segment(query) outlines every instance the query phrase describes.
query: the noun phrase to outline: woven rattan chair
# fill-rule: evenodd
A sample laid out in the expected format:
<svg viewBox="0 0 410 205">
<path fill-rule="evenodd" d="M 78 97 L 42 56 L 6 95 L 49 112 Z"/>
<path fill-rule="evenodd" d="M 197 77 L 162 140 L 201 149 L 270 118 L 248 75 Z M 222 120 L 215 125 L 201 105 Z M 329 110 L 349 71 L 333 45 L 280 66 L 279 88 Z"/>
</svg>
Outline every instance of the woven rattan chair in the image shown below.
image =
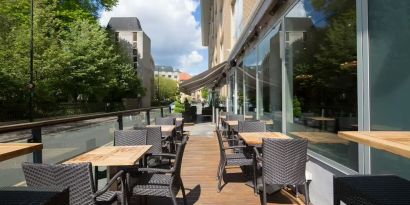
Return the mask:
<svg viewBox="0 0 410 205">
<path fill-rule="evenodd" d="M 265 122 L 259 121 L 238 121 L 238 132 L 266 132 L 266 126 Z"/>
<path fill-rule="evenodd" d="M 117 200 L 125 199 L 125 193 L 124 172 L 120 171 L 109 181 L 105 187 L 98 191 L 95 191 L 96 189 L 93 182 L 91 163 L 69 164 L 61 164 L 53 165 L 29 163 L 23 163 L 22 166 L 25 178 L 28 186 L 31 187 L 56 186 L 66 187 L 69 188 L 69 195 L 70 205 L 99 204 L 111 204 Z M 111 186 L 119 180 L 121 183 L 121 191 L 107 191 Z"/>
<path fill-rule="evenodd" d="M 219 131 L 216 131 L 220 150 L 220 160 L 217 172 L 218 185 L 217 189 L 219 193 L 220 192 L 222 187 L 221 188 L 221 183 L 225 169 L 226 166 L 249 166 L 253 165 L 253 159 L 248 158 L 242 153 L 226 154 L 226 150 L 230 149 L 241 148 L 245 148 L 245 146 L 233 146 L 225 148 L 223 142 L 221 134 Z"/>
<path fill-rule="evenodd" d="M 141 172 L 140 179 L 137 183 L 132 189 L 133 195 L 152 196 L 156 196 L 171 197 L 173 205 L 177 205 L 176 196 L 180 189 L 181 189 L 185 205 L 187 204 L 183 183 L 180 175 L 183 156 L 188 137 L 184 137 L 181 146 L 178 148 L 173 167 L 170 169 L 148 168 L 140 168 L 139 171 Z"/>
<path fill-rule="evenodd" d="M 262 146 L 262 155 L 260 155 L 256 147 L 254 148 L 256 156 L 257 163 L 262 169 L 262 179 L 261 177 L 263 194 L 263 205 L 266 205 L 267 201 L 266 196 L 266 185 L 297 185 L 305 185 L 305 200 L 306 204 L 309 204 L 309 195 L 306 177 L 307 148 L 308 142 L 306 139 L 268 139 L 264 138 Z"/>
<path fill-rule="evenodd" d="M 114 146 L 129 146 L 142 145 L 146 145 L 147 143 L 147 130 L 118 130 L 114 131 Z"/>
<path fill-rule="evenodd" d="M 162 118 L 155 118 L 155 124 L 158 125 L 175 125 L 176 118 L 172 117 L 164 117 Z"/>
</svg>

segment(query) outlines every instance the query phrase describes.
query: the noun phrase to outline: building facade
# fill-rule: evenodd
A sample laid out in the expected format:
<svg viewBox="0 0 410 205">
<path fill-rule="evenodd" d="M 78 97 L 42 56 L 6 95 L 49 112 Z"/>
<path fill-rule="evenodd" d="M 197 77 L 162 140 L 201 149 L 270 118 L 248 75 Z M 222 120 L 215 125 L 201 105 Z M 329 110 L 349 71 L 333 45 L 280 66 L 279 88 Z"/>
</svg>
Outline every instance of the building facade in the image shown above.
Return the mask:
<svg viewBox="0 0 410 205">
<path fill-rule="evenodd" d="M 408 18 L 410 14 L 410 1 L 404 0 L 389 1 L 379 0 L 339 0 L 321 1 L 311 0 L 261 1 L 241 0 L 205 1 L 201 2 L 203 14 L 202 19 L 203 44 L 209 48 L 209 66 L 213 67 L 224 60 L 228 62 L 224 70 L 225 77 L 215 84 L 215 89 L 226 90 L 228 97 L 226 104 L 227 110 L 233 113 L 251 115 L 256 119 L 270 119 L 274 122 L 268 130 L 281 132 L 296 138 L 308 138 L 309 144 L 307 171 L 313 176 L 309 186 L 311 202 L 316 205 L 326 205 L 333 204 L 333 176 L 338 175 L 363 174 L 395 174 L 410 180 L 410 160 L 401 156 L 343 139 L 338 136 L 338 131 L 401 131 L 410 129 L 410 96 L 408 92 L 410 88 L 410 60 L 408 56 L 410 52 L 410 30 Z"/>
<path fill-rule="evenodd" d="M 153 58 L 151 54 L 151 40 L 142 29 L 140 22 L 137 17 L 112 17 L 108 23 L 107 28 L 114 32 L 116 41 L 121 44 L 127 49 L 129 54 L 133 60 L 133 65 L 136 70 L 144 88 L 145 88 L 145 96 L 141 96 L 141 107 L 151 107 L 151 97 L 154 92 L 154 72 L 155 64 Z"/>
<path fill-rule="evenodd" d="M 156 65 L 155 68 L 154 74 L 156 78 L 158 76 L 167 78 L 178 81 L 179 83 L 180 73 L 181 73 L 178 69 L 174 69 L 172 66 Z"/>
</svg>

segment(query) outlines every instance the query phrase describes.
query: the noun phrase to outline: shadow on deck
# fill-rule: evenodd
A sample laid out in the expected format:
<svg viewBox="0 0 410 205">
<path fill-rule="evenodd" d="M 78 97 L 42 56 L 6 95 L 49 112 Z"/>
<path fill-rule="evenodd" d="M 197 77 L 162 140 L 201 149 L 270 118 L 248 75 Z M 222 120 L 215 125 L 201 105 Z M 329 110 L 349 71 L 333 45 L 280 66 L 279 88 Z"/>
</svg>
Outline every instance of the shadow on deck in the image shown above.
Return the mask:
<svg viewBox="0 0 410 205">
<path fill-rule="evenodd" d="M 254 195 L 252 188 L 244 184 L 248 180 L 241 172 L 240 168 L 229 168 L 224 178 L 227 182 L 220 193 L 217 193 L 217 184 L 216 173 L 219 160 L 219 150 L 215 133 L 213 132 L 214 126 L 210 123 L 202 123 L 191 126 L 184 127 L 184 129 L 190 131 L 191 135 L 185 151 L 182 167 L 182 177 L 187 195 L 188 204 L 236 204 L 240 205 L 245 204 L 260 204 L 260 199 L 259 195 Z M 283 190 L 267 197 L 269 204 L 303 204 L 301 200 L 297 199 L 287 192 Z M 147 204 L 172 204 L 170 199 L 155 197 L 147 197 Z M 183 204 L 181 191 L 178 195 L 178 200 L 179 204 Z"/>
</svg>

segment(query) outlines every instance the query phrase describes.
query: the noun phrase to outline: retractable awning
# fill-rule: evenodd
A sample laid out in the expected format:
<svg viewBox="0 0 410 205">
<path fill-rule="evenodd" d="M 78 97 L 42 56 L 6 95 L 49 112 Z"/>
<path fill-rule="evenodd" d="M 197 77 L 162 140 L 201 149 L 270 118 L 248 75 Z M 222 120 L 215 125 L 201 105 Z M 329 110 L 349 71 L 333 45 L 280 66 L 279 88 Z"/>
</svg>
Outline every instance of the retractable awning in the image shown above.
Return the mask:
<svg viewBox="0 0 410 205">
<path fill-rule="evenodd" d="M 219 64 L 214 67 L 203 72 L 195 76 L 188 80 L 184 81 L 180 84 L 180 90 L 185 93 L 189 94 L 203 87 L 215 85 L 222 75 L 222 74 L 227 63 L 226 61 Z"/>
</svg>

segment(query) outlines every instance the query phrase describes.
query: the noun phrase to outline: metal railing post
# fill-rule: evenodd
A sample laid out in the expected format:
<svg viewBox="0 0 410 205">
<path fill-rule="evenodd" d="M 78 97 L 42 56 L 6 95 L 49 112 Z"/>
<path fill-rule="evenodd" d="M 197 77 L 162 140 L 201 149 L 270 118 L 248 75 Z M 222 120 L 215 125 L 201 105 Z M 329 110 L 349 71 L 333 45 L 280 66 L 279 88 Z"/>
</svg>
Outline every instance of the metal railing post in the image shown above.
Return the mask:
<svg viewBox="0 0 410 205">
<path fill-rule="evenodd" d="M 123 130 L 123 116 L 122 115 L 118 115 L 118 119 L 117 120 L 118 124 L 118 128 L 119 130 Z"/>
<path fill-rule="evenodd" d="M 42 142 L 42 138 L 41 127 L 35 127 L 37 128 L 32 128 L 31 133 L 32 131 L 32 140 L 31 138 L 30 142 L 35 143 L 40 143 Z M 42 163 L 42 150 L 38 150 L 33 152 L 33 162 L 36 163 Z"/>
<path fill-rule="evenodd" d="M 146 114 L 147 125 L 150 125 L 150 110 L 148 110 L 147 109 Z"/>
<path fill-rule="evenodd" d="M 164 112 L 163 107 L 159 108 L 161 109 L 161 117 L 164 117 Z"/>
</svg>

